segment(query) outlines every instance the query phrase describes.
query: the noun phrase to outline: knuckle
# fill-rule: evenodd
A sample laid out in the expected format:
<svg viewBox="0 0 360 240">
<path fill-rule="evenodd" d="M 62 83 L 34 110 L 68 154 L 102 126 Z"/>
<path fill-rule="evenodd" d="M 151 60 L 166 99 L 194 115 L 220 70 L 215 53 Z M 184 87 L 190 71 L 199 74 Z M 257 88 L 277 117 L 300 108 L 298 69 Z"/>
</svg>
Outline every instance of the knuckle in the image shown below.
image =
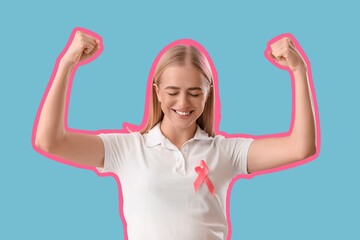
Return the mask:
<svg viewBox="0 0 360 240">
<path fill-rule="evenodd" d="M 77 31 L 76 33 L 76 37 L 80 39 L 81 40 L 83 40 L 85 38 L 85 34 L 81 31 Z"/>
</svg>

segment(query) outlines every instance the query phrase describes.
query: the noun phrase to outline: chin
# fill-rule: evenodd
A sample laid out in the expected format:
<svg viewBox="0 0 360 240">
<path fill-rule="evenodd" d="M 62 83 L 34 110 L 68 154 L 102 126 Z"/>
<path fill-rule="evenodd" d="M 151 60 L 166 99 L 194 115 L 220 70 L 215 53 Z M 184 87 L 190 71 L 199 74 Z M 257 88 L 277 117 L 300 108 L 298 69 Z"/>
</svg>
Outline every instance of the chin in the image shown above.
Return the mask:
<svg viewBox="0 0 360 240">
<path fill-rule="evenodd" d="M 187 116 L 176 116 L 178 115 L 172 116 L 172 121 L 178 126 L 182 128 L 187 128 L 191 127 L 195 124 L 196 126 L 196 121 L 198 117 L 194 116 L 196 115 L 191 115 L 194 113 L 191 113 Z"/>
</svg>

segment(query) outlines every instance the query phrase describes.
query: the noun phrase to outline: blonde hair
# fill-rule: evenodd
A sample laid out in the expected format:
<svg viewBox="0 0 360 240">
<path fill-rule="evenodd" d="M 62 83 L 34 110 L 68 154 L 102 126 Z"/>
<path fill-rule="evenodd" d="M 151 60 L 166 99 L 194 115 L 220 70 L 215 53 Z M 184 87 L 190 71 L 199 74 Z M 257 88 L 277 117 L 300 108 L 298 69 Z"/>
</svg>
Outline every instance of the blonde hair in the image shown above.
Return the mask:
<svg viewBox="0 0 360 240">
<path fill-rule="evenodd" d="M 139 132 L 143 134 L 147 132 L 163 119 L 164 115 L 161 109 L 161 105 L 157 98 L 155 86 L 159 84 L 160 78 L 163 72 L 170 66 L 182 66 L 189 64 L 197 69 L 201 73 L 204 75 L 207 81 L 208 91 L 207 99 L 204 108 L 203 112 L 196 122 L 209 136 L 215 136 L 214 125 L 214 102 L 213 77 L 210 65 L 206 57 L 199 49 L 194 46 L 188 45 L 175 45 L 164 52 L 164 53 L 160 58 L 155 69 L 152 79 L 152 91 L 150 97 L 149 113 L 147 121 L 144 128 Z"/>
</svg>

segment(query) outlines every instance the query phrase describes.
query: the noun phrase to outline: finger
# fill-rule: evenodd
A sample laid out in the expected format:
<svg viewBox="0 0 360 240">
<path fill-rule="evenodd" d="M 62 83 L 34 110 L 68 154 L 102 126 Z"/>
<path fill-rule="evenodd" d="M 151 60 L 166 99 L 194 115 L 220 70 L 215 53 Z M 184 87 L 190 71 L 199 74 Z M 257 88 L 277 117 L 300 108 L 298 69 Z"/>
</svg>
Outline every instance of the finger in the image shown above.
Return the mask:
<svg viewBox="0 0 360 240">
<path fill-rule="evenodd" d="M 281 60 L 283 56 L 282 55 L 282 51 L 278 50 L 274 51 L 271 52 L 273 57 L 276 61 L 280 61 Z"/>
<path fill-rule="evenodd" d="M 289 42 L 290 50 L 291 52 L 301 57 L 302 59 L 302 54 L 300 52 L 296 47 L 294 43 L 291 41 Z"/>
<path fill-rule="evenodd" d="M 291 39 L 289 37 L 288 39 L 288 43 L 290 47 L 297 51 L 297 49 L 295 45 Z"/>
<path fill-rule="evenodd" d="M 267 52 L 268 56 L 277 61 L 276 57 L 274 56 L 271 50 L 270 50 Z"/>
<path fill-rule="evenodd" d="M 82 31 L 77 31 L 75 35 L 75 37 L 77 37 L 83 39 L 92 40 L 96 40 L 96 38 L 91 35 L 88 34 Z"/>
<path fill-rule="evenodd" d="M 96 39 L 92 38 L 90 40 L 90 38 L 88 39 L 84 39 L 83 42 L 84 40 L 84 45 L 83 49 L 84 53 L 88 54 L 94 50 L 94 49 L 98 44 L 97 45 Z"/>
<path fill-rule="evenodd" d="M 98 39 L 92 36 L 80 31 L 77 31 L 75 36 L 75 40 L 76 38 L 78 42 L 82 44 L 84 48 L 87 47 L 94 47 L 97 43 Z"/>
<path fill-rule="evenodd" d="M 283 48 L 288 48 L 289 46 L 293 46 L 290 38 L 286 37 L 284 37 L 277 41 L 272 44 L 271 43 L 271 48 L 274 52 L 275 51 L 279 50 Z"/>
<path fill-rule="evenodd" d="M 88 55 L 92 56 L 98 51 L 100 47 L 99 44 L 96 44 L 96 45 L 91 52 L 88 53 Z"/>
<path fill-rule="evenodd" d="M 271 47 L 271 49 L 276 50 L 284 46 L 284 43 L 286 43 L 285 39 L 283 38 L 280 39 L 274 42 L 270 45 Z"/>
<path fill-rule="evenodd" d="M 275 57 L 277 61 L 286 60 L 287 60 L 287 59 L 289 55 L 289 51 L 292 51 L 287 47 L 283 48 L 281 48 L 277 50 L 272 52 L 272 53 Z"/>
<path fill-rule="evenodd" d="M 91 44 L 87 44 L 84 48 L 83 52 L 86 54 L 88 54 L 93 51 L 93 49 L 96 47 Z"/>
<path fill-rule="evenodd" d="M 282 51 L 282 50 L 287 48 L 289 47 L 287 43 L 283 42 L 280 43 L 279 41 L 279 43 L 273 46 L 272 49 L 273 52 L 277 52 Z"/>
</svg>

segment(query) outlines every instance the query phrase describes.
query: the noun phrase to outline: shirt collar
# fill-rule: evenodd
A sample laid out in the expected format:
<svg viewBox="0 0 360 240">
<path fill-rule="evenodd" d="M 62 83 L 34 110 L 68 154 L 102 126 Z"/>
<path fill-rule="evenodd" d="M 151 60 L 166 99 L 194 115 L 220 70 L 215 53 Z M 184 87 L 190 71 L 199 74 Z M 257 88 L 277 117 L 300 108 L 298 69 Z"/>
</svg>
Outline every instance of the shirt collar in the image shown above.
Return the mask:
<svg viewBox="0 0 360 240">
<path fill-rule="evenodd" d="M 146 146 L 149 147 L 153 147 L 157 145 L 164 144 L 167 140 L 165 136 L 162 133 L 160 129 L 160 123 L 159 123 L 153 127 L 145 136 Z M 197 129 L 195 134 L 193 138 L 190 140 L 212 140 L 213 138 L 208 136 L 208 134 L 197 125 Z"/>
</svg>

